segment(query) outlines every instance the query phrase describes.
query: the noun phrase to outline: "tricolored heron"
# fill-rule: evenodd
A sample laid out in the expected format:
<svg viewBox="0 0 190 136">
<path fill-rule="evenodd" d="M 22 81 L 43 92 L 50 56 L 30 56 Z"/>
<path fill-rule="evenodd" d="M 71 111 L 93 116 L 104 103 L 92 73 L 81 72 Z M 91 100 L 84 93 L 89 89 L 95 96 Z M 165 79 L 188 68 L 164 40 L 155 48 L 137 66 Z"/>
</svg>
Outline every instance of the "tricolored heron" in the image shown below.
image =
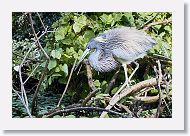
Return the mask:
<svg viewBox="0 0 190 136">
<path fill-rule="evenodd" d="M 121 28 L 116 28 L 109 30 L 108 30 L 101 34 L 97 37 L 89 41 L 86 47 L 86 49 L 80 59 L 75 68 L 76 69 L 83 60 L 92 49 L 96 50 L 89 56 L 88 60 L 91 67 L 100 72 L 108 72 L 115 69 L 116 68 L 120 65 L 122 65 L 124 69 L 125 75 L 125 82 L 117 92 L 116 94 L 118 94 L 125 86 L 129 87 L 129 82 L 132 77 L 136 71 L 139 67 L 139 65 L 135 60 L 144 56 L 148 50 L 152 48 L 156 43 L 156 41 L 151 37 L 144 32 L 130 27 L 119 27 Z M 128 79 L 127 70 L 127 65 L 131 63 L 132 61 L 136 66 L 136 67 Z"/>
</svg>

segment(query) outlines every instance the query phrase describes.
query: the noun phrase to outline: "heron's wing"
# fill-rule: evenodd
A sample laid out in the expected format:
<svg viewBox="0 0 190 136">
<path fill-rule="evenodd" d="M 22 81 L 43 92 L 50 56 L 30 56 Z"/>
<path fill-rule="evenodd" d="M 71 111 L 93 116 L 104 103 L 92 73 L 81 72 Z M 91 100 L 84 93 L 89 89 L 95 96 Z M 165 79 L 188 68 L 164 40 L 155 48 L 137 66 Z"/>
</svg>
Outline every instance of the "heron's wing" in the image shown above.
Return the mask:
<svg viewBox="0 0 190 136">
<path fill-rule="evenodd" d="M 152 48 L 156 43 L 156 41 L 145 33 L 141 31 L 134 28 L 124 27 L 120 27 L 122 28 L 118 28 L 110 30 L 104 33 L 105 37 L 106 35 L 106 40 L 107 42 L 103 48 L 107 53 L 113 53 L 114 56 L 125 60 L 133 61 L 133 59 L 138 58 L 138 56 L 142 55 L 142 54 L 146 53 L 146 51 Z"/>
</svg>

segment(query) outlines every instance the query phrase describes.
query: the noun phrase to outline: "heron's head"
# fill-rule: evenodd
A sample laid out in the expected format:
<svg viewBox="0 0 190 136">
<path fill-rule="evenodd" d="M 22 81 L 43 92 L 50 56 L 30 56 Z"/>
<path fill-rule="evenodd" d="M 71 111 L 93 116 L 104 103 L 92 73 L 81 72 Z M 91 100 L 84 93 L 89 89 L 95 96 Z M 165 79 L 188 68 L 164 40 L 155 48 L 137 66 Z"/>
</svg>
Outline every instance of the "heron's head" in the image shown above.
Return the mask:
<svg viewBox="0 0 190 136">
<path fill-rule="evenodd" d="M 90 51 L 96 49 L 94 50 L 99 49 L 101 49 L 104 43 L 105 45 L 106 41 L 105 38 L 101 35 L 97 37 L 90 40 L 87 45 L 86 48 L 81 57 L 79 60 L 79 61 L 76 66 L 75 69 L 77 69 L 77 68 L 84 59 L 90 52 Z"/>
</svg>

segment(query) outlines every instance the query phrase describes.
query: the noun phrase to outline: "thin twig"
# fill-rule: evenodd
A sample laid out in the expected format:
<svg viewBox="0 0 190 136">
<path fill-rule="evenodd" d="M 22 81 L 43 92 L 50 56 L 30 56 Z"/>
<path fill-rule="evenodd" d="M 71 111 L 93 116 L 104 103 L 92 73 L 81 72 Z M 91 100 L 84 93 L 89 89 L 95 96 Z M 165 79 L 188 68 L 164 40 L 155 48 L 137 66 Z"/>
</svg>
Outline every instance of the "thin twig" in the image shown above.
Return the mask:
<svg viewBox="0 0 190 136">
<path fill-rule="evenodd" d="M 46 74 L 49 61 L 46 61 L 45 67 L 43 72 L 40 78 L 37 86 L 32 99 L 31 111 L 32 115 L 35 113 L 35 107 L 37 107 L 37 95 L 39 91 L 41 85 Z"/>
<path fill-rule="evenodd" d="M 39 65 L 38 63 L 37 65 L 27 78 L 24 82 L 23 84 L 25 84 L 33 74 L 38 67 Z"/>
<path fill-rule="evenodd" d="M 103 108 L 95 107 L 76 107 L 74 108 L 73 108 L 61 110 L 56 111 L 48 115 L 44 116 L 46 118 L 50 118 L 58 114 L 65 113 L 73 112 L 77 111 L 86 110 L 90 111 L 94 110 L 99 111 L 105 111 L 112 114 L 118 115 L 124 118 L 128 118 L 128 116 L 120 113 L 118 112 L 113 111 L 111 110 L 107 110 Z"/>
<path fill-rule="evenodd" d="M 39 39 L 34 28 L 34 26 L 32 16 L 30 12 L 29 14 L 29 22 L 30 20 L 32 30 L 36 41 L 39 48 L 40 48 L 47 60 L 46 65 L 43 72 L 41 77 L 39 81 L 33 97 L 32 102 L 32 114 L 34 114 L 36 105 L 37 104 L 36 99 L 37 101 L 37 96 L 38 92 L 43 80 L 48 69 L 47 68 L 50 58 L 41 45 L 41 42 L 40 44 Z M 46 28 L 43 34 L 43 36 L 46 32 L 47 34 L 47 28 Z"/>
<path fill-rule="evenodd" d="M 38 17 L 44 29 L 45 32 L 47 29 L 44 24 L 39 13 L 37 12 Z"/>
<path fill-rule="evenodd" d="M 146 27 L 146 25 L 153 21 L 159 13 L 159 12 L 155 15 L 142 25 L 140 29 L 141 29 L 145 27 Z"/>
<path fill-rule="evenodd" d="M 76 63 L 77 59 L 75 59 L 74 63 L 69 76 L 66 86 L 59 101 L 57 105 L 57 107 L 60 107 L 61 102 L 67 90 L 72 76 Z"/>
<path fill-rule="evenodd" d="M 29 14 L 29 18 L 31 25 L 32 30 L 36 41 L 37 41 L 37 44 L 42 51 L 45 56 L 49 61 L 50 59 L 50 58 L 41 45 L 41 43 L 40 43 L 34 28 L 33 20 L 30 12 Z M 47 29 L 46 29 L 44 33 L 46 33 Z"/>
</svg>

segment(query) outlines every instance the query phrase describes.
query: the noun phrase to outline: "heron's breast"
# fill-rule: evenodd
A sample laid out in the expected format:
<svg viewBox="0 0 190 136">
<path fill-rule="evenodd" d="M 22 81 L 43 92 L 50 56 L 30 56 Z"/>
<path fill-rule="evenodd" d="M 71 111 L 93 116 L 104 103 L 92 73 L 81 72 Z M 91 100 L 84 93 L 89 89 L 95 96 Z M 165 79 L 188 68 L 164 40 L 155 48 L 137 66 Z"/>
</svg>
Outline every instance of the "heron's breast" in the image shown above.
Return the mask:
<svg viewBox="0 0 190 136">
<path fill-rule="evenodd" d="M 102 58 L 101 59 L 95 55 L 91 54 L 89 57 L 89 59 L 88 59 L 91 66 L 91 67 L 97 71 L 102 72 L 109 72 L 115 69 L 119 66 L 119 63 L 112 58 L 111 56 L 105 56 Z"/>
</svg>

